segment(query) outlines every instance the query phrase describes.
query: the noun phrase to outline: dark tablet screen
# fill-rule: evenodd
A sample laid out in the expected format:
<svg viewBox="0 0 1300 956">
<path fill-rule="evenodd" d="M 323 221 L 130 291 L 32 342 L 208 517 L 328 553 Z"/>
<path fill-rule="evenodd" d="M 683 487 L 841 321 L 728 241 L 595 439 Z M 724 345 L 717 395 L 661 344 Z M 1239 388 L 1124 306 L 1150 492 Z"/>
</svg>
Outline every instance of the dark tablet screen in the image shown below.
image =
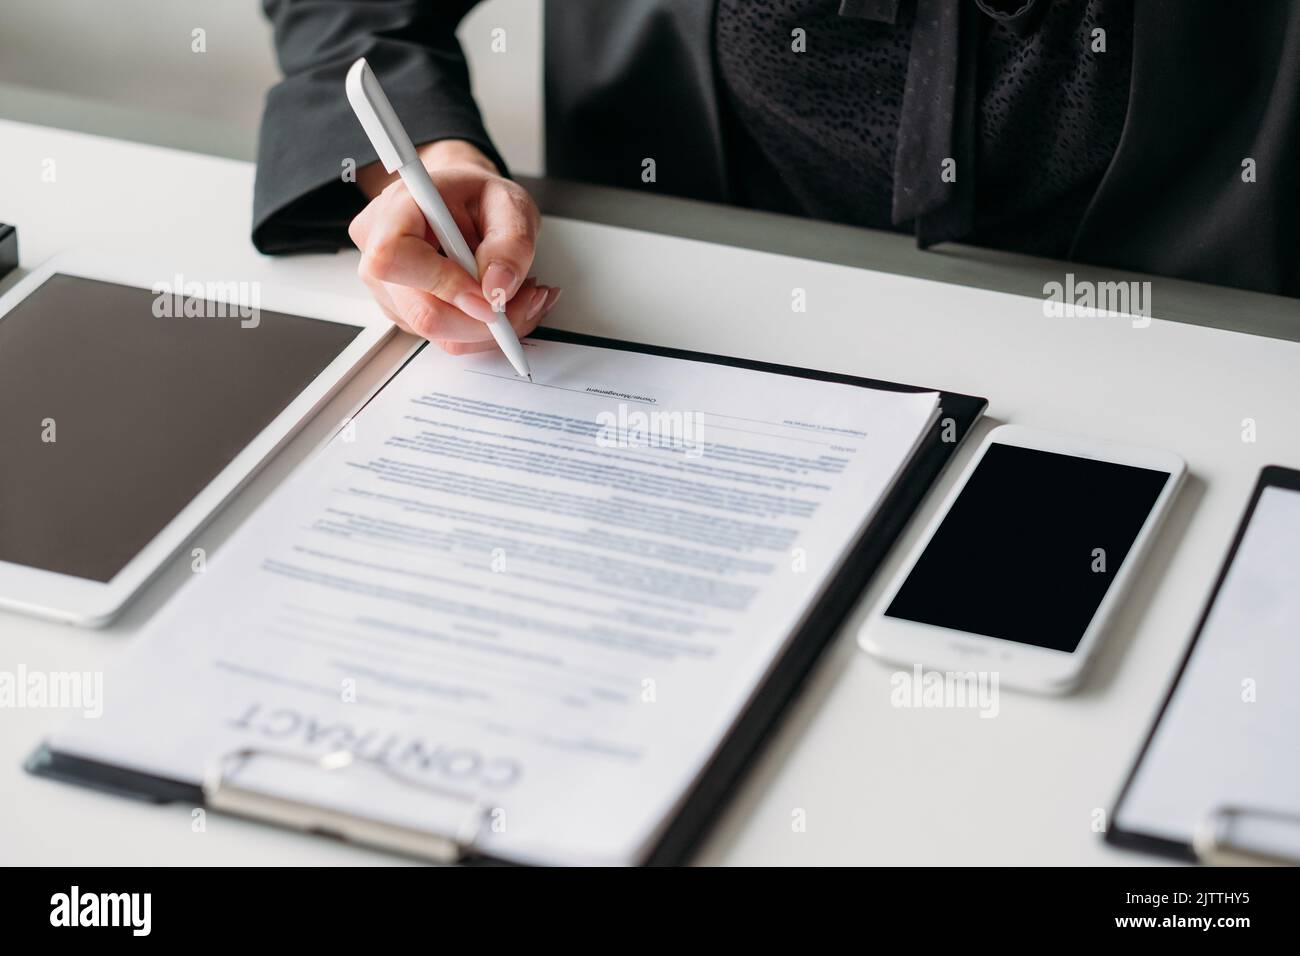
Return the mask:
<svg viewBox="0 0 1300 956">
<path fill-rule="evenodd" d="M 0 560 L 106 583 L 110 580 L 361 332 L 358 327 L 261 310 L 254 295 L 225 292 L 243 307 L 203 297 L 187 282 L 162 293 L 56 273 L 0 320 Z"/>
</svg>

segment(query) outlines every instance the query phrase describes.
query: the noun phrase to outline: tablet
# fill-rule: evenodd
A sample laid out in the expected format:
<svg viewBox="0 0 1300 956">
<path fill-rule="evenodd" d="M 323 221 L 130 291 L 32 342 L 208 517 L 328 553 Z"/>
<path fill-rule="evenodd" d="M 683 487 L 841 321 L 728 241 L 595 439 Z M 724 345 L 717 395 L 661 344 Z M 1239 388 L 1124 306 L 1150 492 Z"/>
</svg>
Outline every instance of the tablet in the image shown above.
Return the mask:
<svg viewBox="0 0 1300 956">
<path fill-rule="evenodd" d="M 84 254 L 59 257 L 27 276 L 0 300 L 0 606 L 90 626 L 105 624 L 187 539 L 313 414 L 382 343 L 393 327 L 376 310 L 349 298 L 208 277 L 199 272 Z"/>
<path fill-rule="evenodd" d="M 1294 690 L 1295 675 L 1300 674 L 1300 471 L 1272 466 L 1264 469 L 1184 660 L 1112 814 L 1106 838 L 1113 844 L 1192 860 L 1194 840 L 1225 813 L 1252 821 L 1250 838 L 1262 843 L 1274 820 L 1300 817 L 1300 697 Z M 1286 838 L 1280 828 L 1268 840 L 1296 839 L 1294 825 Z"/>
</svg>

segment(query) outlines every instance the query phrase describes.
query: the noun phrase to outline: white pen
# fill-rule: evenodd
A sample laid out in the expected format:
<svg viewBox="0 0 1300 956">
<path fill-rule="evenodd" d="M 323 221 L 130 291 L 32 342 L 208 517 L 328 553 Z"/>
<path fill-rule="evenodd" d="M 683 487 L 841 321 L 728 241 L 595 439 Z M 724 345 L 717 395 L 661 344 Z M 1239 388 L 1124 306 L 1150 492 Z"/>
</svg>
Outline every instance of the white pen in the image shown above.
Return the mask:
<svg viewBox="0 0 1300 956">
<path fill-rule="evenodd" d="M 445 253 L 476 279 L 480 278 L 474 256 L 445 203 L 420 160 L 414 146 L 365 58 L 360 58 L 351 67 L 346 78 L 346 93 L 352 107 L 387 172 L 398 172 L 427 221 Z M 501 350 L 519 375 L 532 379 L 524 351 L 504 312 L 498 311 L 488 327 Z"/>
</svg>

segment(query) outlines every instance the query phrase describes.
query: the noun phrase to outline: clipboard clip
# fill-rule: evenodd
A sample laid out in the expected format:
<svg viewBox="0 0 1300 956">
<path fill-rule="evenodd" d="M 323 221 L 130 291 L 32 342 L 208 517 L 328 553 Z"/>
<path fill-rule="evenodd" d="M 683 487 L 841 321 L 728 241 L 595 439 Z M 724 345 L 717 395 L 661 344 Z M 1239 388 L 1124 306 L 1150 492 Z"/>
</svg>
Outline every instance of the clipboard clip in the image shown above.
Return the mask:
<svg viewBox="0 0 1300 956">
<path fill-rule="evenodd" d="M 1268 866 L 1300 866 L 1300 814 L 1254 808 L 1224 806 L 1215 809 L 1202 821 L 1193 834 L 1192 847 L 1199 861 L 1208 865 L 1231 866 L 1263 865 Z"/>
<path fill-rule="evenodd" d="M 410 779 L 377 760 L 361 757 L 343 749 L 322 756 L 250 747 L 237 749 L 214 760 L 202 782 L 205 804 L 213 810 L 303 831 L 334 836 L 354 843 L 445 864 L 458 863 L 473 853 L 490 809 L 470 794 Z M 324 790 L 335 789 L 343 773 L 361 768 L 377 772 L 387 781 L 408 788 L 407 795 L 465 805 L 456 825 L 445 829 L 423 828 L 354 813 L 324 802 L 290 796 L 264 783 L 242 782 L 237 778 L 250 776 L 250 769 L 257 760 L 280 765 L 280 772 L 305 773 L 304 784 L 324 784 Z"/>
</svg>

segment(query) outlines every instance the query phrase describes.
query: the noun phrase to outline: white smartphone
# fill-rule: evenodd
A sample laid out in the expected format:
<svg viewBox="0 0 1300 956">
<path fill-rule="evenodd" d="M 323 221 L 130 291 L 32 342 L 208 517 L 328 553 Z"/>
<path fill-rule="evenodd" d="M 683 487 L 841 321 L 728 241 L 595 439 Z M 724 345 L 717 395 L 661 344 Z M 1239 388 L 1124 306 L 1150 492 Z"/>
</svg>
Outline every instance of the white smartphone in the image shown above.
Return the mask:
<svg viewBox="0 0 1300 956">
<path fill-rule="evenodd" d="M 990 431 L 858 638 L 864 650 L 889 661 L 944 671 L 993 671 L 1004 685 L 1042 693 L 1064 693 L 1077 686 L 1102 639 L 1109 622 L 1184 477 L 1186 463 L 1173 453 L 1006 425 Z"/>
</svg>

